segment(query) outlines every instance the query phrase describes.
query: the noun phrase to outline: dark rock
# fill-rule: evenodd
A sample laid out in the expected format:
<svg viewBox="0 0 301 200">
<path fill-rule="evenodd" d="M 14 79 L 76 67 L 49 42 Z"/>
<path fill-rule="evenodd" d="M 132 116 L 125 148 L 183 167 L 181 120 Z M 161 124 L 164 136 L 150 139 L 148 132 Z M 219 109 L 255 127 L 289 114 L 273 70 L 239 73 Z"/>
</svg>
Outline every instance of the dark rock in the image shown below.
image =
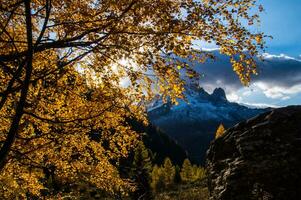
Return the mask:
<svg viewBox="0 0 301 200">
<path fill-rule="evenodd" d="M 227 130 L 224 135 L 212 142 L 207 153 L 207 159 L 206 163 L 208 171 L 208 178 L 210 194 L 210 199 L 229 200 L 266 199 L 287 200 L 296 200 L 301 198 L 301 106 L 290 106 L 284 108 L 276 109 L 258 116 Z"/>
</svg>

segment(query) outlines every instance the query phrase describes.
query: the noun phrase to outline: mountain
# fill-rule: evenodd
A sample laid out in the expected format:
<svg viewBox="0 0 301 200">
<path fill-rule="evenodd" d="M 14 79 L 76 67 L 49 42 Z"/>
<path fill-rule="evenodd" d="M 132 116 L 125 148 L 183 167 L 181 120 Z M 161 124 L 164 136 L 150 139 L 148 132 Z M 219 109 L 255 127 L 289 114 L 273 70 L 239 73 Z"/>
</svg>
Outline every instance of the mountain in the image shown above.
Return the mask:
<svg viewBox="0 0 301 200">
<path fill-rule="evenodd" d="M 148 108 L 148 112 L 149 118 L 152 123 L 178 142 L 182 147 L 188 151 L 190 157 L 199 163 L 203 163 L 206 150 L 210 142 L 214 137 L 215 132 L 220 123 L 223 123 L 226 129 L 246 119 L 253 117 L 271 109 L 262 107 L 260 108 L 253 107 L 264 104 L 253 104 L 247 103 L 249 96 L 244 96 L 243 91 L 252 91 L 264 101 L 278 106 L 291 104 L 295 104 L 301 101 L 301 97 L 296 93 L 300 91 L 301 77 L 301 61 L 284 55 L 277 56 L 268 54 L 263 54 L 264 61 L 259 58 L 255 58 L 259 75 L 252 77 L 251 87 L 243 88 L 237 76 L 233 71 L 229 57 L 225 55 L 221 55 L 218 50 L 210 52 L 215 58 L 204 63 L 190 62 L 186 60 L 182 60 L 202 75 L 197 84 L 190 80 L 184 77 L 185 73 L 184 67 L 180 71 L 182 78 L 187 81 L 186 89 L 185 93 L 187 101 L 179 100 L 179 105 L 173 105 L 169 102 L 163 103 L 160 97 L 155 98 Z M 231 102 L 227 99 L 227 94 L 234 93 L 243 99 L 244 105 Z M 214 91 L 210 95 L 206 90 Z M 281 99 L 274 99 L 276 94 Z M 270 103 L 275 100 L 279 103 Z M 200 89 L 199 85 L 204 87 Z"/>
<path fill-rule="evenodd" d="M 169 102 L 163 103 L 160 98 L 155 99 L 148 107 L 148 115 L 151 122 L 152 123 L 178 142 L 182 147 L 188 151 L 190 159 L 198 163 L 204 163 L 205 154 L 210 142 L 214 137 L 215 131 L 221 122 L 225 127 L 231 127 L 237 123 L 269 110 L 269 109 L 250 108 L 239 104 L 228 101 L 225 92 L 222 88 L 216 88 L 211 95 L 203 89 L 193 84 L 186 86 L 186 90 L 184 93 L 186 97 L 186 100 L 179 100 L 179 105 L 173 105 Z"/>
</svg>

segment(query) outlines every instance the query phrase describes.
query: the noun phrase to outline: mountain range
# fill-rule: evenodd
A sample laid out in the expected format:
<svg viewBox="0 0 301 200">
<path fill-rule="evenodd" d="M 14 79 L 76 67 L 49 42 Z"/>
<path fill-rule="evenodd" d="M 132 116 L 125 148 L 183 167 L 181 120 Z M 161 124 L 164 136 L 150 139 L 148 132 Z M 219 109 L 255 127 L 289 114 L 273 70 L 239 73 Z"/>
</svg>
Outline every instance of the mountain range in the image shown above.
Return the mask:
<svg viewBox="0 0 301 200">
<path fill-rule="evenodd" d="M 170 137 L 185 150 L 188 152 L 190 159 L 198 163 L 203 163 L 208 146 L 213 139 L 215 135 L 216 130 L 220 124 L 224 124 L 225 128 L 229 128 L 240 122 L 272 109 L 260 106 L 259 108 L 257 103 L 249 104 L 254 98 L 254 94 L 258 100 L 266 101 L 265 105 L 271 104 L 279 106 L 295 104 L 299 104 L 301 100 L 300 94 L 301 80 L 301 60 L 284 55 L 272 55 L 266 53 L 262 55 L 263 60 L 259 58 L 255 58 L 257 64 L 258 76 L 252 76 L 250 87 L 243 87 L 240 82 L 237 76 L 232 69 L 230 60 L 227 56 L 219 54 L 218 49 L 208 52 L 214 56 L 214 60 L 208 60 L 204 63 L 190 62 L 186 60 L 181 60 L 195 69 L 202 77 L 196 82 L 185 78 L 186 82 L 185 91 L 186 100 L 178 99 L 178 105 L 174 105 L 170 102 L 164 103 L 159 96 L 152 101 L 148 106 L 148 114 L 150 122 L 162 132 L 166 134 Z M 239 98 L 238 102 L 245 102 L 243 103 L 235 103 L 232 94 L 234 93 Z M 183 76 L 185 73 L 185 69 L 181 68 L 180 72 Z M 214 91 L 210 93 L 206 91 Z M 279 102 L 274 104 L 273 102 Z"/>
<path fill-rule="evenodd" d="M 196 163 L 203 164 L 206 152 L 210 143 L 213 139 L 215 135 L 215 131 L 221 123 L 227 128 L 232 126 L 244 120 L 251 118 L 270 109 L 271 108 L 252 108 L 228 101 L 225 92 L 222 88 L 217 88 L 210 94 L 196 85 L 188 85 L 184 93 L 186 97 L 186 100 L 178 100 L 179 105 L 174 105 L 169 102 L 163 103 L 159 97 L 151 103 L 148 108 L 148 115 L 150 120 L 153 125 L 159 127 L 164 132 L 179 143 L 188 153 L 190 159 Z"/>
</svg>

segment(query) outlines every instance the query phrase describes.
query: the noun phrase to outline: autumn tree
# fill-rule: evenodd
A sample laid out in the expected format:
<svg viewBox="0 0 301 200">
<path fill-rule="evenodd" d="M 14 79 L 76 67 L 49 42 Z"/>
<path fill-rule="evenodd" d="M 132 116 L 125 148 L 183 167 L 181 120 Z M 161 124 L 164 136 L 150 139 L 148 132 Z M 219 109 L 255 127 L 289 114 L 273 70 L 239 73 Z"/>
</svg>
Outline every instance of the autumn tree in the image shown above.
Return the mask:
<svg viewBox="0 0 301 200">
<path fill-rule="evenodd" d="M 185 183 L 191 182 L 193 179 L 193 169 L 190 161 L 188 160 L 190 159 L 185 159 L 182 165 L 181 171 L 180 172 L 181 180 Z"/>
<path fill-rule="evenodd" d="M 215 138 L 217 138 L 223 135 L 225 131 L 225 129 L 223 125 L 224 124 L 220 124 L 215 134 Z"/>
<path fill-rule="evenodd" d="M 163 189 L 164 187 L 164 178 L 162 170 L 162 168 L 155 164 L 152 170 L 151 177 L 151 187 L 153 190 L 153 191 L 157 192 Z"/>
<path fill-rule="evenodd" d="M 154 165 L 151 175 L 151 185 L 152 189 L 156 192 L 161 190 L 170 188 L 174 183 L 175 181 L 176 169 L 174 165 L 172 163 L 170 159 L 168 157 L 164 159 L 164 162 L 162 166 Z"/>
<path fill-rule="evenodd" d="M 206 177 L 206 172 L 204 168 L 200 166 L 194 165 L 193 166 L 189 160 L 190 159 L 185 159 L 182 166 L 180 173 L 181 181 L 184 183 L 191 183 L 202 180 Z"/>
<path fill-rule="evenodd" d="M 165 158 L 162 168 L 163 178 L 164 176 L 164 182 L 165 188 L 168 188 L 174 184 L 175 174 L 176 170 L 175 172 L 175 165 L 174 167 L 169 157 Z"/>
<path fill-rule="evenodd" d="M 194 182 L 202 180 L 206 177 L 206 172 L 204 168 L 200 166 L 194 165 L 192 167 L 193 177 L 191 181 Z"/>
<path fill-rule="evenodd" d="M 66 185 L 84 181 L 112 194 L 117 191 L 121 193 L 133 189 L 128 182 L 120 177 L 117 168 L 120 158 L 127 157 L 130 149 L 136 145 L 138 136 L 124 120 L 132 117 L 146 122 L 144 104 L 156 93 L 161 93 L 163 97 L 170 96 L 173 102 L 182 95 L 184 82 L 181 78 L 178 66 L 186 69 L 186 76 L 197 77 L 195 71 L 182 58 L 203 62 L 212 54 L 194 48 L 194 44 L 200 41 L 213 42 L 220 46 L 220 52 L 229 56 L 234 70 L 244 85 L 248 83 L 252 74 L 256 73 L 254 57 L 264 45 L 262 33 L 248 31 L 248 26 L 259 20 L 257 14 L 249 11 L 255 7 L 262 8 L 253 0 L 230 0 L 226 1 L 210 0 L 193 1 L 175 0 L 120 0 L 116 1 L 110 0 L 97 1 L 87 0 L 78 1 L 56 0 L 2 0 L 0 6 L 0 121 L 0 169 L 1 199 L 25 198 L 26 195 L 39 196 L 41 189 L 45 188 L 45 172 L 50 171 L 60 183 Z"/>
</svg>

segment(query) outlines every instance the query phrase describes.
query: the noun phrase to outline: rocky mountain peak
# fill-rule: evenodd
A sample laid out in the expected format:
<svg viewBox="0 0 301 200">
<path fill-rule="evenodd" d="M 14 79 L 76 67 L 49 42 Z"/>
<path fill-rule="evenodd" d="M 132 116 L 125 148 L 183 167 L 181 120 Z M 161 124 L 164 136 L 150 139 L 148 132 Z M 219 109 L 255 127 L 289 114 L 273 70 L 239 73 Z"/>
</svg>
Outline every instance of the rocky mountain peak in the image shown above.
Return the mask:
<svg viewBox="0 0 301 200">
<path fill-rule="evenodd" d="M 188 151 L 190 156 L 197 162 L 204 163 L 205 155 L 210 142 L 213 138 L 217 128 L 222 122 L 225 127 L 230 127 L 241 121 L 255 116 L 266 111 L 265 109 L 253 109 L 234 103 L 227 101 L 224 90 L 218 87 L 210 96 L 202 87 L 192 87 L 194 88 L 187 87 L 185 91 L 186 99 L 188 101 L 180 100 L 178 105 L 167 104 L 160 101 L 153 103 L 148 109 L 148 116 L 151 122 L 173 138 L 177 140 L 182 147 Z"/>
<path fill-rule="evenodd" d="M 211 98 L 213 98 L 213 100 L 226 101 L 227 101 L 226 95 L 224 89 L 220 88 L 215 88 L 212 94 L 211 93 Z"/>
</svg>

